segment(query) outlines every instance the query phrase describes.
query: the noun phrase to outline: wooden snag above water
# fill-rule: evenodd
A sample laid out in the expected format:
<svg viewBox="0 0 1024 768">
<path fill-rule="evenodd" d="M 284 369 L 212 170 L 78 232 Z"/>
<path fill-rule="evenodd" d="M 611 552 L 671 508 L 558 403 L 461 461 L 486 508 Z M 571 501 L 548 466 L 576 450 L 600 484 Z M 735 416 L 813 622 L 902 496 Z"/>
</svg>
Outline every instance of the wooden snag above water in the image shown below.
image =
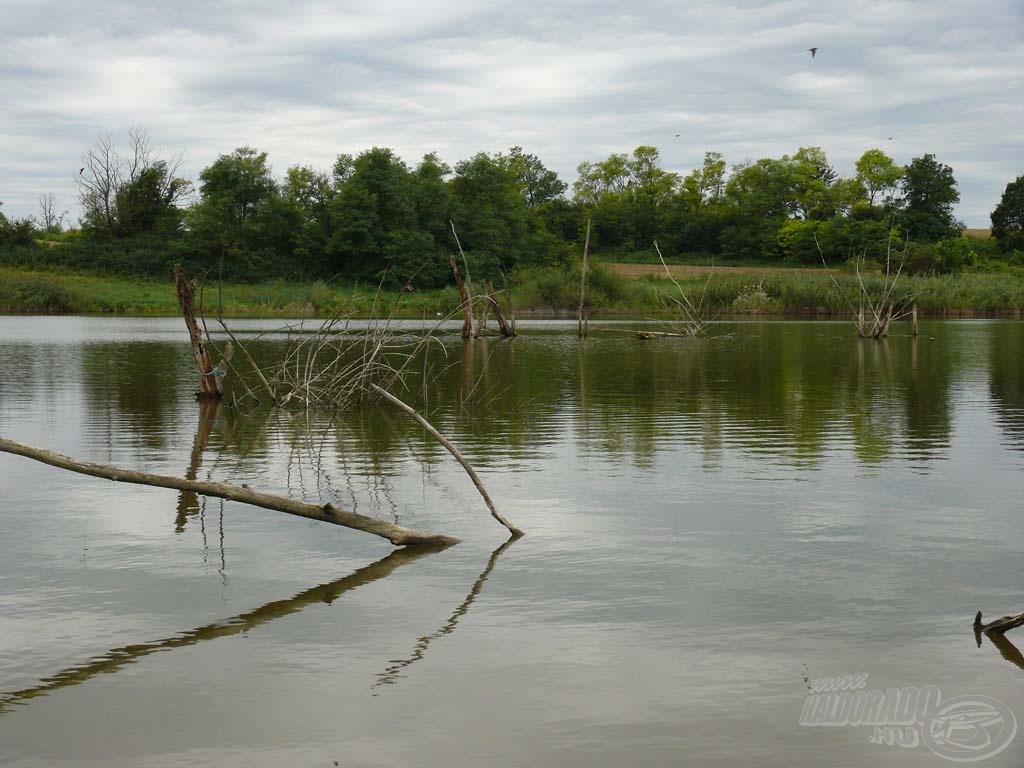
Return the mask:
<svg viewBox="0 0 1024 768">
<path fill-rule="evenodd" d="M 214 366 L 209 351 L 209 346 L 205 341 L 196 319 L 195 292 L 196 285 L 194 280 L 188 278 L 178 265 L 174 266 L 174 275 L 177 297 L 189 334 L 191 346 L 200 376 L 200 387 L 196 394 L 197 399 L 221 399 L 224 394 L 222 381 L 231 357 L 231 344 L 225 349 L 224 358 L 218 366 Z"/>
</svg>

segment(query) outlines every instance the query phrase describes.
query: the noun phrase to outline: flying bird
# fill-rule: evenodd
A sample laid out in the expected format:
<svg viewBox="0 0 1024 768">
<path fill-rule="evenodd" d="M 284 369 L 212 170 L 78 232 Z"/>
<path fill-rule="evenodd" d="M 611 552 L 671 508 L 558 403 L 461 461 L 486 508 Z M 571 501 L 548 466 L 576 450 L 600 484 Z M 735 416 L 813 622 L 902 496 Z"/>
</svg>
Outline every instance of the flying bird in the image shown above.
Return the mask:
<svg viewBox="0 0 1024 768">
<path fill-rule="evenodd" d="M 812 47 L 807 49 L 811 54 L 813 60 L 815 58 L 818 48 L 816 47 Z"/>
</svg>

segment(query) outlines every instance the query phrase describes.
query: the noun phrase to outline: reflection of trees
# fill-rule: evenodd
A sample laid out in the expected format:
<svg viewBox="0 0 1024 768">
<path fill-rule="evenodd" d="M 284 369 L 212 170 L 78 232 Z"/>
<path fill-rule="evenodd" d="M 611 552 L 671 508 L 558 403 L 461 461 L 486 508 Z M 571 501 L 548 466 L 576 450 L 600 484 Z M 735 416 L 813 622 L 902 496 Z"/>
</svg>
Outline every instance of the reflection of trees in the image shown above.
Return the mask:
<svg viewBox="0 0 1024 768">
<path fill-rule="evenodd" d="M 83 393 L 92 427 L 106 429 L 113 433 L 127 428 L 144 446 L 161 447 L 165 445 L 169 426 L 176 423 L 175 413 L 182 404 L 181 380 L 176 373 L 191 361 L 188 345 L 161 342 L 104 342 L 84 344 L 82 348 L 82 367 Z"/>
<path fill-rule="evenodd" d="M 546 447 L 573 436 L 589 450 L 630 459 L 638 466 L 652 466 L 661 445 L 686 443 L 699 449 L 709 467 L 719 464 L 723 451 L 736 450 L 794 466 L 815 466 L 832 446 L 851 446 L 862 463 L 879 463 L 898 452 L 929 459 L 947 446 L 951 427 L 951 387 L 963 364 L 951 350 L 955 335 L 940 332 L 939 342 L 895 336 L 877 345 L 860 342 L 839 325 L 807 323 L 744 325 L 733 336 L 641 342 L 626 334 L 593 334 L 584 346 L 567 334 L 543 332 L 511 342 L 487 340 L 428 347 L 430 359 L 410 364 L 403 394 L 481 465 L 542 455 Z M 295 466 L 356 473 L 365 477 L 384 477 L 411 453 L 428 469 L 447 458 L 442 448 L 403 415 L 370 400 L 347 414 L 296 415 L 259 408 L 245 415 L 227 406 L 210 437 L 212 455 L 203 463 L 217 472 L 239 470 L 266 455 L 292 454 Z M 148 442 L 159 445 L 178 417 L 184 390 L 167 369 L 189 370 L 188 349 L 177 344 L 150 343 L 87 345 L 84 366 L 87 396 L 93 411 L 128 424 Z M 1002 325 L 1004 339 L 993 345 L 991 386 L 1007 429 L 1024 434 L 1024 423 L 1011 415 L 1024 397 L 1018 363 L 1023 344 L 1016 326 Z M 280 355 L 285 344 L 264 339 L 252 346 L 255 355 L 265 361 Z M 318 457 L 316 463 L 303 458 L 299 448 Z"/>
<path fill-rule="evenodd" d="M 996 419 L 1008 443 L 1019 450 L 1024 450 L 1024 336 L 1018 323 L 997 323 L 990 326 L 989 359 L 989 388 Z"/>
<path fill-rule="evenodd" d="M 268 603 L 254 610 L 228 619 L 215 622 L 157 641 L 113 648 L 102 656 L 84 664 L 67 668 L 41 681 L 39 685 L 23 690 L 0 695 L 0 717 L 13 706 L 56 690 L 81 684 L 100 674 L 113 673 L 153 653 L 195 645 L 202 642 L 244 633 L 269 622 L 297 612 L 311 605 L 323 603 L 329 605 L 344 593 L 388 576 L 398 567 L 439 550 L 420 547 L 398 549 L 380 560 L 338 580 L 303 591 L 291 598 Z"/>
</svg>

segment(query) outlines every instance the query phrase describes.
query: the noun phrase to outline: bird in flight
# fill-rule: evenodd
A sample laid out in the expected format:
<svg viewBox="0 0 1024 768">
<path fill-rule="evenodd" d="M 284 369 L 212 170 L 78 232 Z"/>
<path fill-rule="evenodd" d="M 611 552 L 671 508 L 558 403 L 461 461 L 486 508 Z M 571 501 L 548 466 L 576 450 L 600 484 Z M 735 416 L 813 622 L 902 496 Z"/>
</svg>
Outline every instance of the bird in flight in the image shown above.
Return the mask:
<svg viewBox="0 0 1024 768">
<path fill-rule="evenodd" d="M 808 49 L 807 49 L 811 54 L 813 60 L 815 58 L 818 48 L 816 47 L 812 47 Z"/>
</svg>

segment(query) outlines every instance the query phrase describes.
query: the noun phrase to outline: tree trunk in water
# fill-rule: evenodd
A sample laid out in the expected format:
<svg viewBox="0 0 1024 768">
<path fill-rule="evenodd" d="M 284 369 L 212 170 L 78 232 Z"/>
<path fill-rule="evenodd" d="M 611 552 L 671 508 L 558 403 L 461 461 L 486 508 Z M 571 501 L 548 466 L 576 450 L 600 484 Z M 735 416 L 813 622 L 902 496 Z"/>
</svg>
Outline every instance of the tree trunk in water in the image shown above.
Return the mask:
<svg viewBox="0 0 1024 768">
<path fill-rule="evenodd" d="M 461 334 L 462 339 L 467 339 L 471 338 L 473 331 L 473 320 L 471 303 L 454 255 L 450 255 L 450 264 L 460 298 L 460 304 L 463 314 L 464 322 Z"/>
<path fill-rule="evenodd" d="M 186 276 L 178 265 L 174 266 L 174 274 L 177 296 L 180 307 L 189 333 L 192 350 L 200 375 L 200 388 L 196 395 L 197 399 L 219 399 L 223 397 L 221 377 L 216 374 L 210 355 L 196 320 L 195 295 L 195 283 Z"/>
<path fill-rule="evenodd" d="M 580 289 L 580 295 L 578 311 L 578 336 L 582 338 L 586 337 L 588 329 L 588 321 L 585 312 L 585 294 L 588 265 L 589 242 L 591 229 L 591 223 L 589 218 L 588 220 L 581 268 Z"/>
<path fill-rule="evenodd" d="M 506 320 L 503 313 L 500 305 L 494 297 L 493 283 L 489 280 L 486 284 L 486 299 L 491 307 L 502 337 L 506 338 L 510 338 L 516 335 L 515 331 Z"/>
<path fill-rule="evenodd" d="M 77 460 L 67 456 L 0 437 L 0 451 L 23 456 L 53 466 L 86 475 L 122 482 L 174 489 L 241 502 L 288 514 L 363 531 L 387 539 L 396 545 L 444 545 L 456 543 L 457 539 L 439 534 L 421 532 L 338 508 L 331 504 L 315 505 L 289 498 L 255 491 L 246 486 L 239 486 L 217 482 L 190 480 L 173 476 L 159 475 Z"/>
</svg>

